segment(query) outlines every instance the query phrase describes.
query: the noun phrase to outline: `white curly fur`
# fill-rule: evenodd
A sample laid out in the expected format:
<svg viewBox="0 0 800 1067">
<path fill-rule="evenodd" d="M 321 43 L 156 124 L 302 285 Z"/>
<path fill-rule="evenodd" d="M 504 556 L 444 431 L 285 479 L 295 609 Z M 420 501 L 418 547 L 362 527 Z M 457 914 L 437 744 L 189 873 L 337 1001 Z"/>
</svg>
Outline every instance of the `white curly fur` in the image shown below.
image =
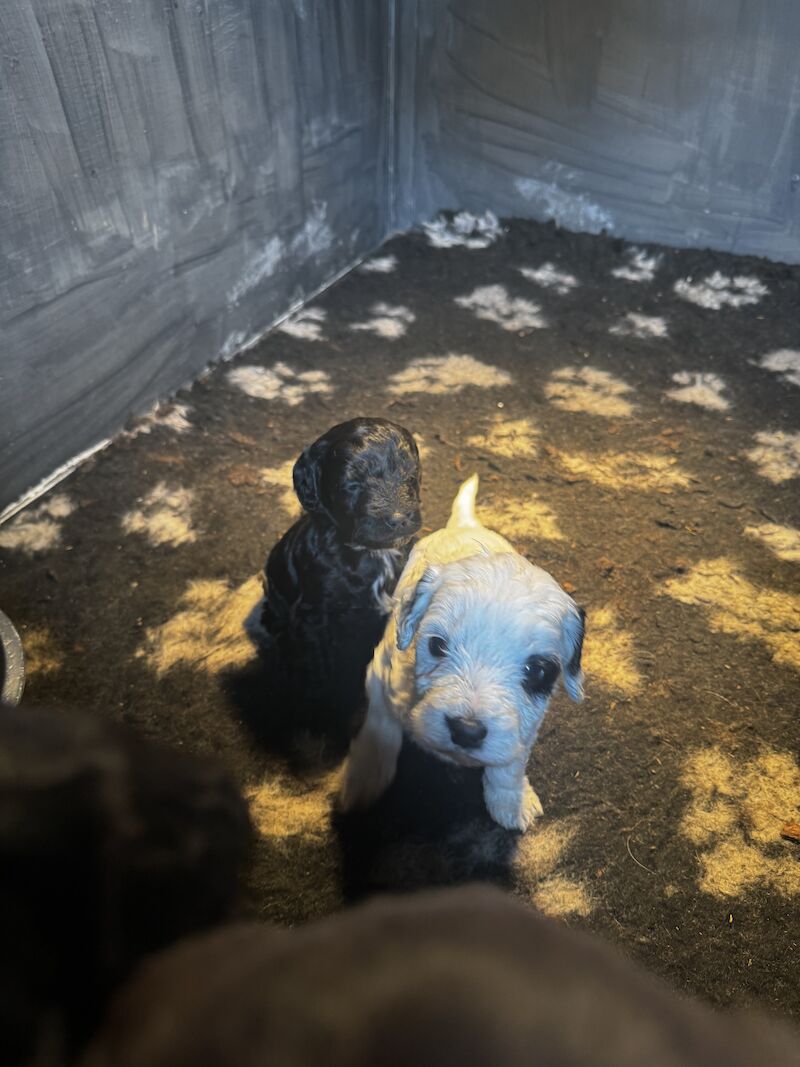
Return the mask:
<svg viewBox="0 0 800 1067">
<path fill-rule="evenodd" d="M 519 555 L 505 538 L 481 525 L 474 514 L 478 477 L 474 475 L 459 489 L 448 525 L 417 543 L 396 588 L 394 610 L 367 674 L 368 716 L 352 746 L 341 793 L 342 807 L 347 810 L 372 804 L 392 782 L 404 730 L 422 747 L 447 762 L 483 767 L 484 797 L 492 819 L 508 829 L 525 830 L 543 809 L 525 774 L 529 754 L 549 701 L 549 694 L 530 696 L 523 688 L 526 661 L 532 656 L 542 656 L 559 664 L 566 689 L 574 700 L 582 699 L 582 678 L 578 657 L 583 626 L 578 607 L 551 576 Z M 486 727 L 486 736 L 478 747 L 463 748 L 454 741 L 448 720 L 478 722 Z M 434 657 L 428 643 L 433 636 L 447 641 L 446 656 Z"/>
</svg>

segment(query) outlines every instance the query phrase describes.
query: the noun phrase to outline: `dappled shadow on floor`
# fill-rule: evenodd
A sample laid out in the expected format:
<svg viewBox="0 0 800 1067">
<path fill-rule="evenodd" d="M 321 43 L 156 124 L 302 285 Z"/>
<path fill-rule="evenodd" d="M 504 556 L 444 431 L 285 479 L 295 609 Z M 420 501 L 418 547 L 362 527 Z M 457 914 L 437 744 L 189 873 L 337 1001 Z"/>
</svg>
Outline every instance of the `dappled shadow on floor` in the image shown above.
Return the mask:
<svg viewBox="0 0 800 1067">
<path fill-rule="evenodd" d="M 223 688 L 230 704 L 256 744 L 266 752 L 279 757 L 300 774 L 315 769 L 329 769 L 345 758 L 351 737 L 360 722 L 363 713 L 359 708 L 349 715 L 331 707 L 298 699 L 281 675 L 263 654 L 244 667 L 227 672 L 222 679 Z"/>
</svg>

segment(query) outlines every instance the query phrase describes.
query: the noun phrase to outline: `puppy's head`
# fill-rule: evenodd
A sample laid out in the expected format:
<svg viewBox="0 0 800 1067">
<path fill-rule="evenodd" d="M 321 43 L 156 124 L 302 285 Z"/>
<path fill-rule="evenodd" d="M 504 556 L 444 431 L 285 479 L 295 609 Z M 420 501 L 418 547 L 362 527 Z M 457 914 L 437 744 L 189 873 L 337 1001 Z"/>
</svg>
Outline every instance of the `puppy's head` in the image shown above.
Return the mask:
<svg viewBox="0 0 800 1067">
<path fill-rule="evenodd" d="M 305 511 L 327 515 L 336 525 L 343 539 L 353 546 L 371 549 L 391 548 L 407 542 L 418 530 L 421 524 L 419 491 L 420 471 L 418 450 L 412 435 L 404 428 L 386 420 L 359 418 L 333 427 L 301 454 L 293 469 L 293 482 L 298 497 Z"/>
<path fill-rule="evenodd" d="M 478 555 L 427 569 L 417 583 L 403 593 L 395 616 L 397 648 L 414 650 L 415 701 L 406 724 L 417 743 L 444 758 L 464 765 L 499 766 L 524 756 L 532 743 L 559 676 L 573 700 L 582 699 L 581 653 L 584 629 L 583 613 L 552 577 L 515 553 Z"/>
</svg>

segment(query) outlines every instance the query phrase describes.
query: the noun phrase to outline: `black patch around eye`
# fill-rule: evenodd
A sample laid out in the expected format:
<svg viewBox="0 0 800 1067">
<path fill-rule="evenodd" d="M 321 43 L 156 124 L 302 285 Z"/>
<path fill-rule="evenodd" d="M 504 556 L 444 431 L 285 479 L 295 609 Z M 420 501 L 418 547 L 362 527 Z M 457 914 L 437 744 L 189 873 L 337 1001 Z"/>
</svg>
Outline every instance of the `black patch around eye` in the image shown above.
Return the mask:
<svg viewBox="0 0 800 1067">
<path fill-rule="evenodd" d="M 429 639 L 428 645 L 431 655 L 437 658 L 441 658 L 447 655 L 448 649 L 447 643 L 442 637 L 434 636 Z"/>
<path fill-rule="evenodd" d="M 542 656 L 534 655 L 529 657 L 524 666 L 522 686 L 526 693 L 532 696 L 546 696 L 551 692 L 559 673 L 559 667 L 557 662 Z"/>
</svg>

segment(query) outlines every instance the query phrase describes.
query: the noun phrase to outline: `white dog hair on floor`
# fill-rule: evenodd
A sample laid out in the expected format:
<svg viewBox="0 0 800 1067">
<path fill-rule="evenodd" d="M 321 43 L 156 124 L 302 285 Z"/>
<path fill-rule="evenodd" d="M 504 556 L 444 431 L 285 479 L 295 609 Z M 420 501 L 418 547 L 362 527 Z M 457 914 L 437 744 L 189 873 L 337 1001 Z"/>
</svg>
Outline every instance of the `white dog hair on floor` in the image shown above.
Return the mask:
<svg viewBox="0 0 800 1067">
<path fill-rule="evenodd" d="M 481 525 L 474 510 L 479 477 L 475 474 L 459 488 L 447 526 L 416 543 L 395 591 L 395 606 L 367 674 L 368 711 L 365 723 L 352 745 L 341 792 L 341 805 L 346 811 L 371 804 L 387 789 L 394 777 L 404 729 L 420 747 L 448 762 L 483 768 L 484 797 L 491 817 L 504 828 L 524 831 L 543 809 L 525 774 L 528 758 L 559 673 L 572 700 L 582 699 L 581 649 L 583 638 L 583 613 L 552 577 L 517 553 L 506 539 Z"/>
</svg>

